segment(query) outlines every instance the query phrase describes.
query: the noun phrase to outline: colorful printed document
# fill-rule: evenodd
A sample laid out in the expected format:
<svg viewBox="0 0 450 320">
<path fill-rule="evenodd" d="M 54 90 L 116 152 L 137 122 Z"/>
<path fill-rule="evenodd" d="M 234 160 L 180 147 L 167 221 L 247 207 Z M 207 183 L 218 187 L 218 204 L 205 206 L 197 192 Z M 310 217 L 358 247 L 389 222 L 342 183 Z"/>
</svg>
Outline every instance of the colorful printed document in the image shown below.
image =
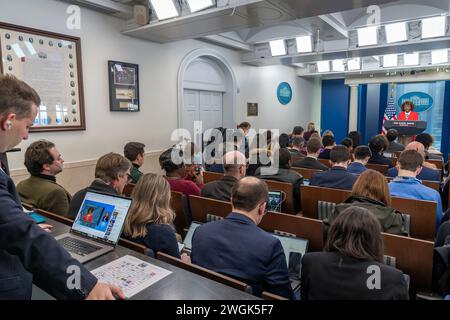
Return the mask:
<svg viewBox="0 0 450 320">
<path fill-rule="evenodd" d="M 102 282 L 111 284 L 121 288 L 124 292 L 126 297 L 129 298 L 172 273 L 172 272 L 137 258 L 129 255 L 126 255 L 120 258 L 98 268 L 91 272 Z"/>
</svg>

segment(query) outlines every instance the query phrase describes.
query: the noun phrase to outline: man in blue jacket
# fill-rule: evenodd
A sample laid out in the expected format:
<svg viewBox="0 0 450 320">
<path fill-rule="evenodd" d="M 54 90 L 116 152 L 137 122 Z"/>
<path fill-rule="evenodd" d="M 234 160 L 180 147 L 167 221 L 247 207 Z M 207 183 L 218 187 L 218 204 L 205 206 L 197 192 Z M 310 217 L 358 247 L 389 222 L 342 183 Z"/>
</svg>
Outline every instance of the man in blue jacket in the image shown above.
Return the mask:
<svg viewBox="0 0 450 320">
<path fill-rule="evenodd" d="M 116 296 L 124 298 L 123 292 L 118 288 L 105 284 L 99 283 L 96 278 L 86 268 L 73 258 L 58 244 L 56 240 L 39 226 L 23 212 L 13 181 L 0 169 L 0 299 L 31 299 L 33 282 L 52 295 L 60 299 L 112 299 Z M 37 114 L 37 108 L 40 104 L 40 99 L 37 93 L 28 85 L 12 76 L 7 75 L 0 77 L 0 152 L 4 152 L 16 146 L 20 141 L 28 138 L 28 131 L 33 124 Z"/>
<path fill-rule="evenodd" d="M 245 177 L 235 184 L 232 193 L 232 212 L 223 220 L 210 222 L 197 227 L 192 239 L 192 251 L 191 258 L 193 263 L 209 269 L 243 281 L 252 287 L 254 294 L 260 296 L 263 290 L 288 298 L 293 298 L 293 292 L 291 286 L 284 252 L 280 240 L 259 228 L 258 226 L 266 211 L 268 189 L 266 183 L 254 177 Z"/>
<path fill-rule="evenodd" d="M 424 162 L 422 168 L 421 172 L 417 175 L 417 179 L 424 180 L 441 182 L 441 172 L 438 170 L 426 166 L 431 164 Z M 425 149 L 423 144 L 415 141 L 410 143 L 406 146 L 405 150 L 415 150 L 419 152 L 425 159 Z M 388 169 L 388 175 L 391 177 L 395 177 L 398 175 L 398 171 L 396 167 Z"/>
<path fill-rule="evenodd" d="M 442 217 L 442 210 L 441 197 L 437 191 L 422 184 L 420 180 L 415 177 L 420 173 L 424 159 L 422 155 L 417 150 L 406 150 L 401 153 L 397 163 L 398 175 L 389 185 L 391 196 L 413 199 L 433 201 L 437 203 L 436 216 L 436 229 L 437 231 Z"/>
<path fill-rule="evenodd" d="M 347 171 L 347 168 L 350 162 L 350 153 L 347 147 L 340 145 L 335 146 L 330 153 L 330 160 L 332 164 L 332 168 L 327 171 L 323 172 L 316 172 L 310 180 L 310 185 L 315 186 L 348 190 L 352 189 L 353 185 L 357 179 L 357 176 Z"/>
</svg>

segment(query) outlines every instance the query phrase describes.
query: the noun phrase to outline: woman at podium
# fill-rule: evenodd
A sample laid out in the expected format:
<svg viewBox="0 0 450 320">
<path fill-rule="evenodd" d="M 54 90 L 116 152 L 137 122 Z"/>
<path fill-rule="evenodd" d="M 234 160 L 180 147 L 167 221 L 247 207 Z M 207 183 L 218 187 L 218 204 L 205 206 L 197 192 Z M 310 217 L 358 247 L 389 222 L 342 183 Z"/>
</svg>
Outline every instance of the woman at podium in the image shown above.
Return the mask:
<svg viewBox="0 0 450 320">
<path fill-rule="evenodd" d="M 419 119 L 418 113 L 413 111 L 414 109 L 414 103 L 411 101 L 404 101 L 401 106 L 402 112 L 399 113 L 398 120 L 418 121 Z"/>
</svg>

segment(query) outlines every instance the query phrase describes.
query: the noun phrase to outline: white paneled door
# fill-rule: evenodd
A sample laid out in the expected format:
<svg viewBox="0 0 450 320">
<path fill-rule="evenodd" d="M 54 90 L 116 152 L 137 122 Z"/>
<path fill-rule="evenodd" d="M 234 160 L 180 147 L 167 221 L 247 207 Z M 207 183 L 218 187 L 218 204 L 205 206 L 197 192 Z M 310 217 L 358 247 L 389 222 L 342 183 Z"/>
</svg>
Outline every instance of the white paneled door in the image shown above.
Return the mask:
<svg viewBox="0 0 450 320">
<path fill-rule="evenodd" d="M 202 121 L 202 126 L 203 132 L 209 129 L 223 126 L 223 92 L 206 91 L 185 89 L 184 94 L 183 123 L 183 127 L 193 133 L 194 129 L 194 121 Z"/>
</svg>

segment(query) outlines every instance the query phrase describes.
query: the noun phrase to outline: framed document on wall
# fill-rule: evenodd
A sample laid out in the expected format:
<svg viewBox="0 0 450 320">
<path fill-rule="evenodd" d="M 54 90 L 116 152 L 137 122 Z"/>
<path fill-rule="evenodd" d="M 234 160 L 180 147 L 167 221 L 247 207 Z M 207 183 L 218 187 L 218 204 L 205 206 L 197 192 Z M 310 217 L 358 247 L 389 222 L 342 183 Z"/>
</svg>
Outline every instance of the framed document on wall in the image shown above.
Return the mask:
<svg viewBox="0 0 450 320">
<path fill-rule="evenodd" d="M 35 89 L 41 98 L 41 103 L 33 126 L 29 131 L 52 131 L 85 130 L 85 121 L 81 53 L 81 42 L 79 38 L 60 34 L 13 25 L 0 22 L 0 54 L 1 58 L 0 69 L 1 74 L 11 74 L 22 80 Z"/>
<path fill-rule="evenodd" d="M 108 61 L 109 79 L 110 105 L 110 111 L 121 111 L 136 112 L 140 111 L 139 96 L 139 78 L 138 65 L 129 63 L 114 61 Z"/>
</svg>

